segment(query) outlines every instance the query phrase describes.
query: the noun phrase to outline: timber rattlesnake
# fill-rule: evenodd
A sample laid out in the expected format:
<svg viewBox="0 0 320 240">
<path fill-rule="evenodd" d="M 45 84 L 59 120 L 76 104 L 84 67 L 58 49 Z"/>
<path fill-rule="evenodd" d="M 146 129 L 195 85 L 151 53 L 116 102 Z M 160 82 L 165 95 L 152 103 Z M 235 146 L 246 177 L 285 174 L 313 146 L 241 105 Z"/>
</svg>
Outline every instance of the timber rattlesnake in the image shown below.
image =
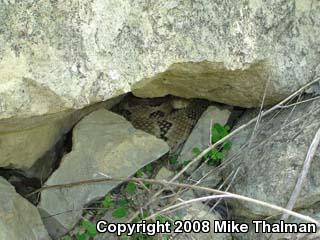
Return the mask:
<svg viewBox="0 0 320 240">
<path fill-rule="evenodd" d="M 129 94 L 123 98 L 119 104 L 115 106 L 112 110 L 117 113 L 125 117 L 129 121 L 130 121 L 135 128 L 142 130 L 166 141 L 171 149 L 170 153 L 175 153 L 188 137 L 191 131 L 203 112 L 205 111 L 209 104 L 209 102 L 205 100 L 195 99 L 189 100 L 171 96 L 150 99 L 146 98 L 140 98 L 136 97 L 131 94 Z"/>
</svg>

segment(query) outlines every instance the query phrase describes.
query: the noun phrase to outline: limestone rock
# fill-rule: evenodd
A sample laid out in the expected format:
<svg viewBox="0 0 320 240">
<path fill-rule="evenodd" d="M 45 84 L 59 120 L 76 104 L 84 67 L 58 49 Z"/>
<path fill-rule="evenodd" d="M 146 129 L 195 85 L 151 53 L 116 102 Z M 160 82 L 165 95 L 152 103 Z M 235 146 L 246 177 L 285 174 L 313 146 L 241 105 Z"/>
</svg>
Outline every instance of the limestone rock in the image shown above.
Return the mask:
<svg viewBox="0 0 320 240">
<path fill-rule="evenodd" d="M 96 109 L 105 107 L 109 108 L 120 99 L 111 99 L 106 102 L 94 105 L 78 110 L 68 110 L 50 115 L 21 119 L 10 119 L 0 120 L 0 167 L 7 167 L 21 169 L 27 171 L 46 153 L 61 139 L 62 135 L 65 134 L 83 117 Z M 47 163 L 41 163 L 37 162 L 38 167 L 42 165 L 47 165 Z M 29 173 L 33 176 L 34 169 Z"/>
<path fill-rule="evenodd" d="M 9 167 L 27 169 L 29 168 L 56 143 L 63 134 L 70 130 L 71 126 L 76 122 L 72 121 L 73 111 L 66 111 L 68 112 L 58 113 L 44 119 L 36 118 L 13 122 L 14 121 L 2 121 L 0 124 L 0 150 L 1 154 L 0 163 L 0 167 Z M 25 123 L 28 122 L 29 126 Z"/>
<path fill-rule="evenodd" d="M 231 113 L 229 109 L 218 106 L 209 106 L 207 110 L 203 113 L 184 145 L 182 150 L 178 158 L 178 162 L 183 163 L 184 161 L 188 161 L 194 158 L 194 155 L 192 150 L 196 147 L 202 150 L 208 147 L 210 140 L 210 131 L 211 122 L 213 126 L 213 124 L 218 123 L 224 126 L 227 122 Z M 193 172 L 196 167 L 196 163 L 195 165 L 189 168 L 188 173 Z"/>
<path fill-rule="evenodd" d="M 62 135 L 69 131 L 79 118 L 79 110 L 78 113 L 72 111 L 65 111 L 67 112 L 57 113 L 49 117 L 30 119 L 22 121 L 18 120 L 16 124 L 8 121 L 2 121 L 0 125 L 0 150 L 1 154 L 0 163 L 0 167 L 11 167 L 15 168 L 28 169 L 56 143 Z M 28 126 L 26 122 L 30 123 Z M 21 128 L 19 130 L 15 127 Z"/>
<path fill-rule="evenodd" d="M 228 167 L 223 173 L 225 178 L 233 170 L 239 168 L 239 173 L 232 183 L 230 191 L 236 193 L 278 205 L 284 207 L 286 206 L 299 176 L 300 176 L 303 165 L 308 149 L 317 130 L 320 126 L 320 100 L 297 105 L 293 108 L 285 109 L 271 114 L 263 118 L 255 134 L 251 138 L 254 125 L 243 130 L 231 139 L 233 145 L 227 157 L 226 162 L 230 156 L 233 158 Z M 320 200 L 320 176 L 318 171 L 320 168 L 320 154 L 317 152 L 312 162 L 311 166 L 296 204 L 294 208 L 301 209 L 307 208 Z M 232 201 L 231 203 L 234 207 L 235 214 L 244 216 L 248 218 L 255 218 L 265 216 L 276 215 L 279 213 L 270 209 L 244 202 Z M 241 125 L 257 115 L 257 112 L 252 111 L 248 111 L 242 118 L 238 124 Z"/>
<path fill-rule="evenodd" d="M 0 239 L 21 240 L 21 239 L 36 240 L 51 240 L 43 224 L 37 208 L 35 207 L 25 199 L 18 194 L 16 192 L 13 186 L 12 186 L 4 179 L 0 176 Z"/>
<path fill-rule="evenodd" d="M 274 0 L 266 2 L 257 0 L 241 1 L 219 1 L 201 0 L 196 2 L 175 0 L 169 1 L 128 0 L 118 1 L 87 0 L 51 1 L 43 1 L 36 4 L 32 1 L 12 1 L 0 2 L 0 119 L 29 117 L 59 112 L 68 109 L 81 108 L 93 103 L 102 101 L 134 89 L 138 96 L 161 96 L 170 93 L 185 97 L 198 97 L 240 106 L 256 106 L 260 104 L 264 86 L 268 80 L 269 90 L 265 101 L 270 104 L 280 99 L 311 79 L 313 72 L 319 61 L 320 3 L 310 0 L 301 1 L 297 0 L 284 1 Z"/>
<path fill-rule="evenodd" d="M 59 184 L 104 177 L 98 174 L 102 173 L 115 178 L 125 178 L 131 176 L 139 169 L 162 156 L 164 154 L 169 151 L 168 145 L 163 141 L 142 131 L 134 129 L 131 124 L 122 117 L 106 110 L 98 110 L 87 116 L 75 126 L 73 133 L 73 150 L 63 158 L 60 166 L 52 175 L 46 183 L 48 185 Z M 62 190 L 51 190 L 43 192 L 39 206 L 43 217 L 50 215 L 51 217 L 45 218 L 44 222 L 47 227 L 50 234 L 55 237 L 61 236 L 73 227 L 81 217 L 83 206 L 93 200 L 102 197 L 119 184 L 119 182 L 110 182 L 106 183 L 84 185 Z"/>
</svg>

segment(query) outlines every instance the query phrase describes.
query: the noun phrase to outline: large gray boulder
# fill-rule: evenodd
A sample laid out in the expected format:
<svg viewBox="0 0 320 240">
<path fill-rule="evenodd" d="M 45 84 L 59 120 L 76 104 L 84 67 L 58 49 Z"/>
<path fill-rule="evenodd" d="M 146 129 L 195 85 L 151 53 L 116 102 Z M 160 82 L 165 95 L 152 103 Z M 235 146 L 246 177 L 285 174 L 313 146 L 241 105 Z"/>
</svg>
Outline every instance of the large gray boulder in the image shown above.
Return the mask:
<svg viewBox="0 0 320 240">
<path fill-rule="evenodd" d="M 37 208 L 30 203 L 25 199 L 20 196 L 15 190 L 13 186 L 8 183 L 4 178 L 0 177 L 0 239 L 7 240 L 49 240 L 51 239 L 48 234 L 43 224 Z"/>
<path fill-rule="evenodd" d="M 58 112 L 67 109 L 80 108 L 132 90 L 139 96 L 162 96 L 168 93 L 185 97 L 198 97 L 239 106 L 258 106 L 266 83 L 270 79 L 266 102 L 272 104 L 310 80 L 319 61 L 320 5 L 318 1 L 281 0 L 263 1 L 256 0 L 242 1 L 179 0 L 165 1 L 133 0 L 111 1 L 95 0 L 43 1 L 39 2 L 6 0 L 0 2 L 0 118 L 13 118 L 41 115 Z"/>
<path fill-rule="evenodd" d="M 302 170 L 303 165 L 308 149 L 317 130 L 320 126 L 320 100 L 298 105 L 275 112 L 263 118 L 252 138 L 254 125 L 243 130 L 232 139 L 233 145 L 225 161 L 232 160 L 229 165 L 223 173 L 226 178 L 231 170 L 235 170 L 239 167 L 239 174 L 232 183 L 230 191 L 236 193 L 271 203 L 279 206 L 286 207 L 290 197 Z M 294 209 L 304 209 L 309 207 L 320 200 L 320 177 L 319 173 L 320 165 L 320 154 L 317 152 L 312 162 L 311 166 Z M 255 218 L 280 214 L 273 210 L 249 203 L 245 202 L 232 201 L 231 203 L 234 207 L 235 214 L 244 216 L 250 218 Z M 257 114 L 257 112 L 249 111 L 241 118 L 239 126 L 249 120 Z"/>
<path fill-rule="evenodd" d="M 122 117 L 106 110 L 101 109 L 92 113 L 79 122 L 74 129 L 73 134 L 73 144 L 72 151 L 63 158 L 60 166 L 47 181 L 45 185 L 63 184 L 78 181 L 104 177 L 100 173 L 116 178 L 126 178 L 134 174 L 135 172 L 149 163 L 157 159 L 169 151 L 168 145 L 163 141 L 140 130 L 136 130 L 129 122 Z M 81 217 L 83 206 L 93 200 L 102 197 L 119 184 L 119 182 L 110 182 L 106 183 L 83 185 L 66 189 L 59 189 L 44 191 L 41 195 L 41 200 L 39 207 L 50 235 L 56 238 L 64 234 L 74 226 Z"/>
</svg>

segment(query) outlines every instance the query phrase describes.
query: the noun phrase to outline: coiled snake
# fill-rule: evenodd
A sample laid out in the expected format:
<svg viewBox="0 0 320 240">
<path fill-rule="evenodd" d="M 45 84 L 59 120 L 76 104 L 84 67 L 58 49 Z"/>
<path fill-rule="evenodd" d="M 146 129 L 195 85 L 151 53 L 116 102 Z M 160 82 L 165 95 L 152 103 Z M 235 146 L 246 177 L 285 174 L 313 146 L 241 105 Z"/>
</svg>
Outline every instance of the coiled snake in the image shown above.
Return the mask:
<svg viewBox="0 0 320 240">
<path fill-rule="evenodd" d="M 197 99 L 188 100 L 172 96 L 168 96 L 159 98 L 140 98 L 136 97 L 131 94 L 129 94 L 123 98 L 121 102 L 112 109 L 115 112 L 125 117 L 129 121 L 130 121 L 135 128 L 142 130 L 166 141 L 171 149 L 171 153 L 176 152 L 185 141 L 201 115 L 209 105 L 208 101 Z"/>
</svg>

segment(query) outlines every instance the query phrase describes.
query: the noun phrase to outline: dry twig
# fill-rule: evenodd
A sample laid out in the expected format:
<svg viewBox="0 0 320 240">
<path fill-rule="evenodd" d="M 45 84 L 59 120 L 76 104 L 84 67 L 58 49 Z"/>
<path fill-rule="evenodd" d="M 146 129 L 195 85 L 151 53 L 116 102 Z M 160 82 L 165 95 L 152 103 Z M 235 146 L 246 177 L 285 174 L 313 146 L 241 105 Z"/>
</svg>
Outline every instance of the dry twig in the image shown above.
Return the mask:
<svg viewBox="0 0 320 240">
<path fill-rule="evenodd" d="M 215 197 L 223 197 L 225 194 L 229 198 L 233 198 L 267 207 L 277 211 L 289 214 L 298 218 L 305 221 L 314 223 L 320 226 L 320 222 L 315 219 L 310 217 L 278 206 L 262 201 L 241 195 L 223 191 L 200 186 L 196 186 L 188 184 L 171 182 L 162 180 L 150 179 L 136 178 L 102 178 L 86 180 L 75 182 L 64 184 L 45 186 L 29 194 L 29 196 L 43 191 L 51 189 L 55 189 L 70 188 L 87 184 L 91 184 L 107 182 L 127 182 L 131 181 L 139 183 L 140 182 L 144 182 L 152 184 L 159 184 L 165 186 L 171 185 L 172 186 L 182 188 L 187 188 L 206 191 L 215 194 L 221 194 Z"/>
</svg>

